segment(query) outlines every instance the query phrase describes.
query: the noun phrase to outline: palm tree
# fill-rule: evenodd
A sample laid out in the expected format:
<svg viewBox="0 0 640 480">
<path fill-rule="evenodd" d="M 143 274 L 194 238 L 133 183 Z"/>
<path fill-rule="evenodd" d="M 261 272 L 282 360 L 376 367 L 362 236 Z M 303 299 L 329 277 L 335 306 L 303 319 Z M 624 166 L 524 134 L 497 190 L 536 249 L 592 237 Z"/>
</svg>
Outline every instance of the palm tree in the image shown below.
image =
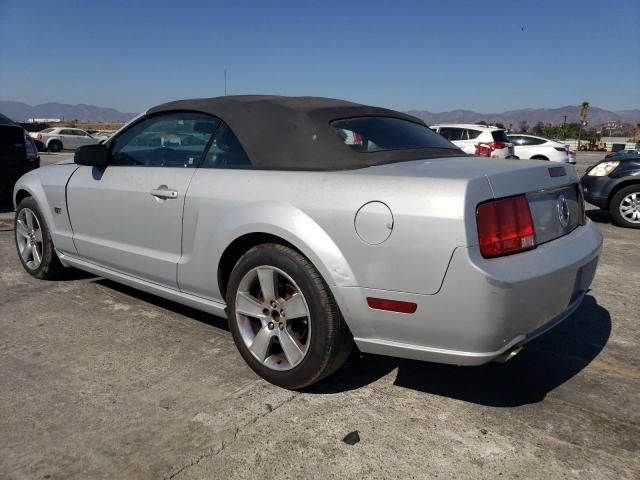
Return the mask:
<svg viewBox="0 0 640 480">
<path fill-rule="evenodd" d="M 580 121 L 577 147 L 577 151 L 580 151 L 580 141 L 582 128 L 586 121 L 586 120 L 590 106 L 589 102 L 584 101 L 578 106 L 579 110 Z"/>
</svg>

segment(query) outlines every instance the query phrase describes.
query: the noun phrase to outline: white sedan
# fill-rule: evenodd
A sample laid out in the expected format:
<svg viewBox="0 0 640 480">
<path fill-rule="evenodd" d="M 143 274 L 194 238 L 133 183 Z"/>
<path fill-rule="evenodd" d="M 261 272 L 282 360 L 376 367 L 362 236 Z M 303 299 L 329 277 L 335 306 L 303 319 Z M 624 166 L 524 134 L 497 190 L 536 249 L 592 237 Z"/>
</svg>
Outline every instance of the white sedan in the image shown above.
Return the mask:
<svg viewBox="0 0 640 480">
<path fill-rule="evenodd" d="M 555 162 L 575 164 L 575 155 L 571 156 L 568 149 L 565 145 L 558 142 L 541 137 L 531 135 L 519 134 L 510 134 L 509 139 L 514 145 L 515 155 L 522 159 L 545 160 Z"/>
<path fill-rule="evenodd" d="M 82 129 L 63 127 L 58 128 L 48 128 L 39 132 L 31 132 L 30 136 L 40 143 L 44 149 L 54 152 L 58 152 L 64 149 L 74 150 L 81 146 L 98 144 L 99 140 L 93 137 L 88 133 Z"/>
</svg>

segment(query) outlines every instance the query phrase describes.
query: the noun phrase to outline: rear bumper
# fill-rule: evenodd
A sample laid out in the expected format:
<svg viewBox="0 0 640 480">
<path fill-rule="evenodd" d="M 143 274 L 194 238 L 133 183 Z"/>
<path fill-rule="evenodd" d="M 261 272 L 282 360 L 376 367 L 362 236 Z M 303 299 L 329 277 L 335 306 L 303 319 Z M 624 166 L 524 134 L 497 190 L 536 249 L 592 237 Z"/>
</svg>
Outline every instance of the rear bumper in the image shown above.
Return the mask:
<svg viewBox="0 0 640 480">
<path fill-rule="evenodd" d="M 337 294 L 345 305 L 343 313 L 352 330 L 357 346 L 365 352 L 415 359 L 462 365 L 477 365 L 489 362 L 515 346 L 521 345 L 542 334 L 569 316 L 580 304 L 594 277 L 602 242 L 601 234 L 589 223 L 562 238 L 540 246 L 532 251 L 490 260 L 482 258 L 477 247 L 459 248 L 455 250 L 440 291 L 433 295 L 420 295 L 384 290 L 375 290 L 352 287 L 337 288 Z M 365 302 L 368 296 L 387 298 L 417 303 L 418 307 L 414 314 L 402 314 L 370 309 Z"/>
</svg>

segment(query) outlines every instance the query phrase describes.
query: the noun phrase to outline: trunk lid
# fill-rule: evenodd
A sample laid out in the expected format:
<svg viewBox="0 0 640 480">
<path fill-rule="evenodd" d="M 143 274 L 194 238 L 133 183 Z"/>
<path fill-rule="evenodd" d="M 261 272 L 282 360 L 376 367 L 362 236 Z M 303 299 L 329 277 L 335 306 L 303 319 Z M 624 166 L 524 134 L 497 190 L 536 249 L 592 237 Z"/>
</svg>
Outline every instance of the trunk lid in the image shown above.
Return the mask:
<svg viewBox="0 0 640 480">
<path fill-rule="evenodd" d="M 536 244 L 542 244 L 569 233 L 582 223 L 584 209 L 582 197 L 579 191 L 579 178 L 573 166 L 568 164 L 557 165 L 533 160 L 516 161 L 491 159 L 484 157 L 454 157 L 383 165 L 366 169 L 383 175 L 440 178 L 447 179 L 465 179 L 472 180 L 485 177 L 495 199 L 525 194 L 528 201 L 535 229 Z M 473 200 L 473 206 L 491 198 L 479 198 Z"/>
</svg>

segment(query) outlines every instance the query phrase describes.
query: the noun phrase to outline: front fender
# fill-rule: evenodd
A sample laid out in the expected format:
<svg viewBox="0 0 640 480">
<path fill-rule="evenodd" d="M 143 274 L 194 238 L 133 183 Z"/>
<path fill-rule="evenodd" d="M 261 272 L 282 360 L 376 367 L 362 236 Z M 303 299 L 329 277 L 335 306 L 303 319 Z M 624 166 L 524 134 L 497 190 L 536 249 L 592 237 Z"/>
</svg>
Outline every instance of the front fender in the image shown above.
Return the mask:
<svg viewBox="0 0 640 480">
<path fill-rule="evenodd" d="M 72 238 L 73 234 L 68 214 L 66 202 L 66 189 L 67 181 L 76 169 L 78 165 L 53 165 L 43 167 L 29 172 L 22 176 L 15 185 L 13 195 L 14 205 L 17 209 L 18 198 L 25 192 L 30 196 L 34 198 L 49 229 L 54 246 L 58 251 L 77 253 Z"/>
</svg>

